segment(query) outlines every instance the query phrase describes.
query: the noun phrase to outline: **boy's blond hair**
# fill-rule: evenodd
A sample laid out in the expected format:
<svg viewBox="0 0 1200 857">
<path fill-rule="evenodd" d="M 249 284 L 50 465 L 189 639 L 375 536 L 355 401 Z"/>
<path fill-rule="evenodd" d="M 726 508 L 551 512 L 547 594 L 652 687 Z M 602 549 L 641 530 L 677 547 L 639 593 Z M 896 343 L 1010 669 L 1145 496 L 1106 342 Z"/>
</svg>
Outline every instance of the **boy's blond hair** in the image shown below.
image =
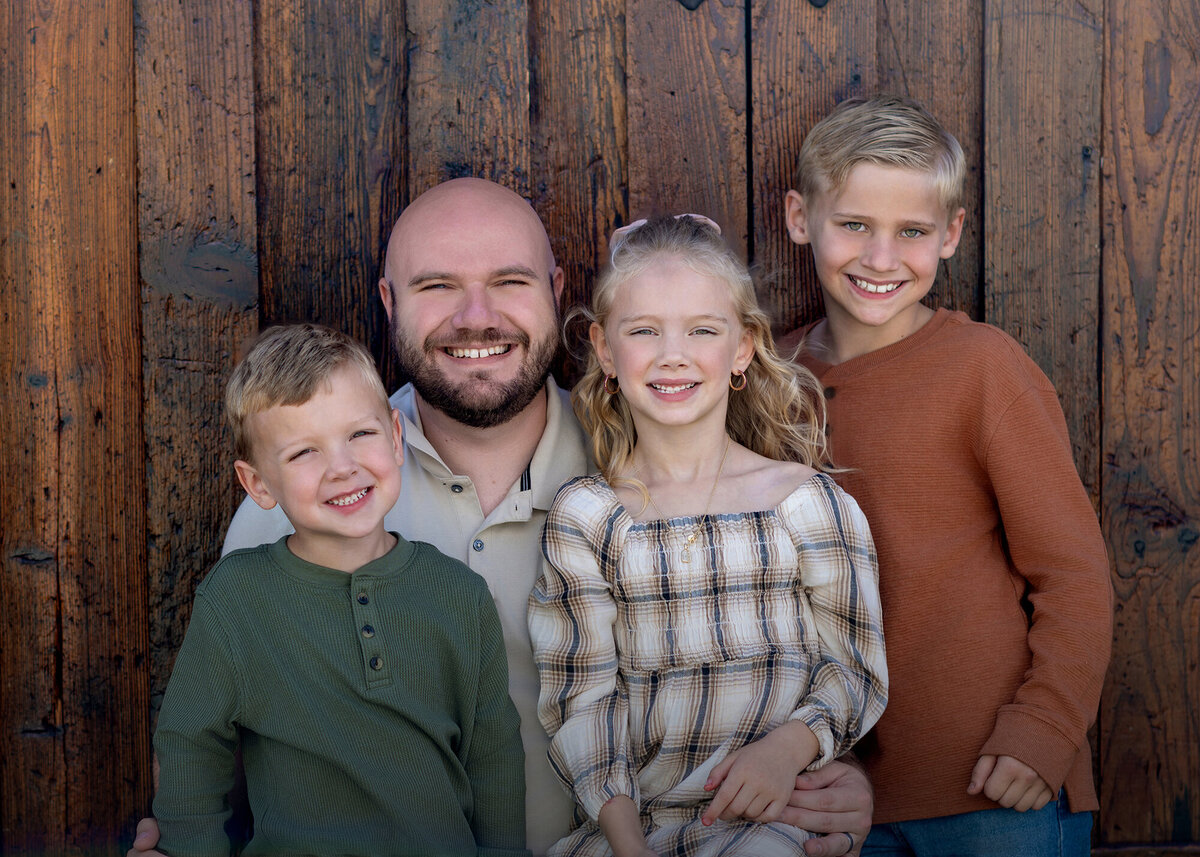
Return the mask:
<svg viewBox="0 0 1200 857">
<path fill-rule="evenodd" d="M 726 430 L 734 440 L 759 454 L 776 460 L 797 461 L 819 468 L 830 465 L 825 439 L 823 401 L 816 378 L 806 369 L 779 356 L 774 348 L 769 319 L 757 304 L 753 281 L 747 268 L 707 219 L 685 215 L 654 218 L 616 239 L 608 262 L 594 286 L 590 310 L 579 308 L 568 315 L 567 324 L 580 315 L 604 328 L 609 317 L 617 287 L 663 258 L 674 258 L 701 274 L 727 283 L 739 323 L 751 334 L 755 353 L 745 373 L 745 388 L 731 394 L 726 419 Z M 571 392 L 574 409 L 586 433 L 592 438 L 594 460 L 610 483 L 629 467 L 637 435 L 631 412 L 623 396 L 606 391 L 606 377 L 595 350 L 590 348 L 583 377 Z M 645 491 L 638 480 L 626 479 L 628 483 Z"/>
<path fill-rule="evenodd" d="M 364 381 L 378 396 L 385 413 L 391 413 L 388 398 L 372 357 L 359 342 L 343 333 L 320 325 L 303 323 L 268 328 L 258 337 L 232 374 L 226 388 L 225 413 L 234 437 L 235 454 L 238 459 L 251 461 L 253 443 L 248 430 L 249 417 L 280 405 L 300 405 L 312 398 L 319 385 L 326 383 L 333 372 L 344 366 L 357 370 Z"/>
<path fill-rule="evenodd" d="M 962 206 L 966 167 L 961 145 L 925 108 L 911 99 L 889 94 L 879 94 L 869 98 L 857 97 L 844 100 L 828 115 L 813 126 L 802 144 L 794 176 L 793 188 L 809 201 L 817 191 L 837 191 L 843 186 L 852 169 L 861 162 L 927 172 L 933 177 L 939 200 L 946 212 L 952 215 Z"/>
</svg>

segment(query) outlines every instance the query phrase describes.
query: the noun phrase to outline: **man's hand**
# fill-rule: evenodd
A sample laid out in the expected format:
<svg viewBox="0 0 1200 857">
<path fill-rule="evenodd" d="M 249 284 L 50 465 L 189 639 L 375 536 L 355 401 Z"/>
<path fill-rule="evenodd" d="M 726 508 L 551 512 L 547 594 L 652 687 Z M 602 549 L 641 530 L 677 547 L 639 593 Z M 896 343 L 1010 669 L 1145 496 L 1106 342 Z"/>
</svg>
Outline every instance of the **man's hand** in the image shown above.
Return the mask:
<svg viewBox="0 0 1200 857">
<path fill-rule="evenodd" d="M 811 857 L 858 857 L 863 843 L 870 830 L 873 807 L 873 793 L 870 782 L 863 770 L 855 764 L 835 760 L 816 771 L 804 773 L 797 777 L 794 791 L 780 819 L 785 823 L 824 835 L 804 842 L 805 853 Z"/>
<path fill-rule="evenodd" d="M 1010 756 L 982 755 L 973 770 L 967 793 L 973 795 L 981 793 L 1001 806 L 1023 812 L 1029 810 L 1040 810 L 1052 800 L 1054 795 L 1047 783 L 1029 766 Z"/>
<path fill-rule="evenodd" d="M 160 833 L 156 820 L 152 818 L 143 818 L 137 824 L 135 837 L 131 849 L 127 852 L 126 857 L 167 857 L 154 849 L 159 839 Z"/>
</svg>

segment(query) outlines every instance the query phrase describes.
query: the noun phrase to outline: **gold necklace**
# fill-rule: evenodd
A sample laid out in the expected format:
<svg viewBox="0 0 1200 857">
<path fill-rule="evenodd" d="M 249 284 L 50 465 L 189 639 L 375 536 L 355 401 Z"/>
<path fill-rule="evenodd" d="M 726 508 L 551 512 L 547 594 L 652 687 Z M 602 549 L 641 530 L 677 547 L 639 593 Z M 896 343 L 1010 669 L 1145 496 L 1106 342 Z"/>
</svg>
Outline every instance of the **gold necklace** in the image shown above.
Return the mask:
<svg viewBox="0 0 1200 857">
<path fill-rule="evenodd" d="M 727 436 L 721 460 L 703 512 L 700 517 L 700 521 L 694 529 L 688 535 L 680 557 L 683 563 L 690 563 L 690 548 L 697 539 L 703 526 L 703 520 L 708 514 L 721 475 L 731 442 L 729 437 Z M 665 521 L 668 519 L 657 506 L 647 487 L 646 494 L 651 505 L 660 518 Z"/>
</svg>

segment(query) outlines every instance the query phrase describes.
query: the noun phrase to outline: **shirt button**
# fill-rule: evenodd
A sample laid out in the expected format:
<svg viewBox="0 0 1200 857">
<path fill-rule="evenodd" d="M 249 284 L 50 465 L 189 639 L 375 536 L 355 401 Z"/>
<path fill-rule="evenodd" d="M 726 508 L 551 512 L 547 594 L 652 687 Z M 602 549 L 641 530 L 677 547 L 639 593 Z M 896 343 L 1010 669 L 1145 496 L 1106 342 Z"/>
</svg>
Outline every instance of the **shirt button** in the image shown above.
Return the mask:
<svg viewBox="0 0 1200 857">
<path fill-rule="evenodd" d="M 383 659 L 378 656 L 374 656 L 369 660 L 369 664 L 372 670 L 378 671 L 382 669 L 384 665 Z"/>
<path fill-rule="evenodd" d="M 464 490 L 463 486 L 459 484 L 454 484 L 449 487 L 451 491 L 456 494 L 461 494 Z"/>
<path fill-rule="evenodd" d="M 472 544 L 473 549 L 477 552 L 481 552 L 484 548 L 484 544 L 483 540 L 479 539 L 475 539 Z"/>
<path fill-rule="evenodd" d="M 829 387 L 825 387 L 823 392 L 826 399 L 831 399 L 835 396 L 836 392 L 836 388 L 831 386 Z"/>
<path fill-rule="evenodd" d="M 356 597 L 357 602 L 361 605 L 367 605 L 369 602 L 369 598 L 365 592 L 360 592 Z"/>
<path fill-rule="evenodd" d="M 361 630 L 362 636 L 365 638 L 372 638 L 375 634 L 374 628 L 369 624 L 363 626 Z"/>
</svg>

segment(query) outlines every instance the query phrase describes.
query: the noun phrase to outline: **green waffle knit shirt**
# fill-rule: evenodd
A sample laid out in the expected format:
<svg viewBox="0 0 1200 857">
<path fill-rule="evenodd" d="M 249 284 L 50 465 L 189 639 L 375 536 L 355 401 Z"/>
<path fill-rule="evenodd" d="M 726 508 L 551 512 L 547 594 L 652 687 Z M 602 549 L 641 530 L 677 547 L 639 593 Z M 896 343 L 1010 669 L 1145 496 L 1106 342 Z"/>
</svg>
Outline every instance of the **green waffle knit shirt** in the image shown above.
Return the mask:
<svg viewBox="0 0 1200 857">
<path fill-rule="evenodd" d="M 228 855 L 231 845 L 224 828 L 229 812 L 226 796 L 234 780 L 234 750 L 240 741 L 255 831 L 243 855 L 386 855 L 525 855 L 523 762 L 518 716 L 508 696 L 506 657 L 496 610 L 484 580 L 427 544 L 400 538 L 390 552 L 350 574 L 306 562 L 292 555 L 284 540 L 224 556 L 198 587 L 191 621 L 164 699 L 153 741 L 162 772 L 153 810 L 161 829 L 160 850 L 175 857 Z"/>
</svg>

